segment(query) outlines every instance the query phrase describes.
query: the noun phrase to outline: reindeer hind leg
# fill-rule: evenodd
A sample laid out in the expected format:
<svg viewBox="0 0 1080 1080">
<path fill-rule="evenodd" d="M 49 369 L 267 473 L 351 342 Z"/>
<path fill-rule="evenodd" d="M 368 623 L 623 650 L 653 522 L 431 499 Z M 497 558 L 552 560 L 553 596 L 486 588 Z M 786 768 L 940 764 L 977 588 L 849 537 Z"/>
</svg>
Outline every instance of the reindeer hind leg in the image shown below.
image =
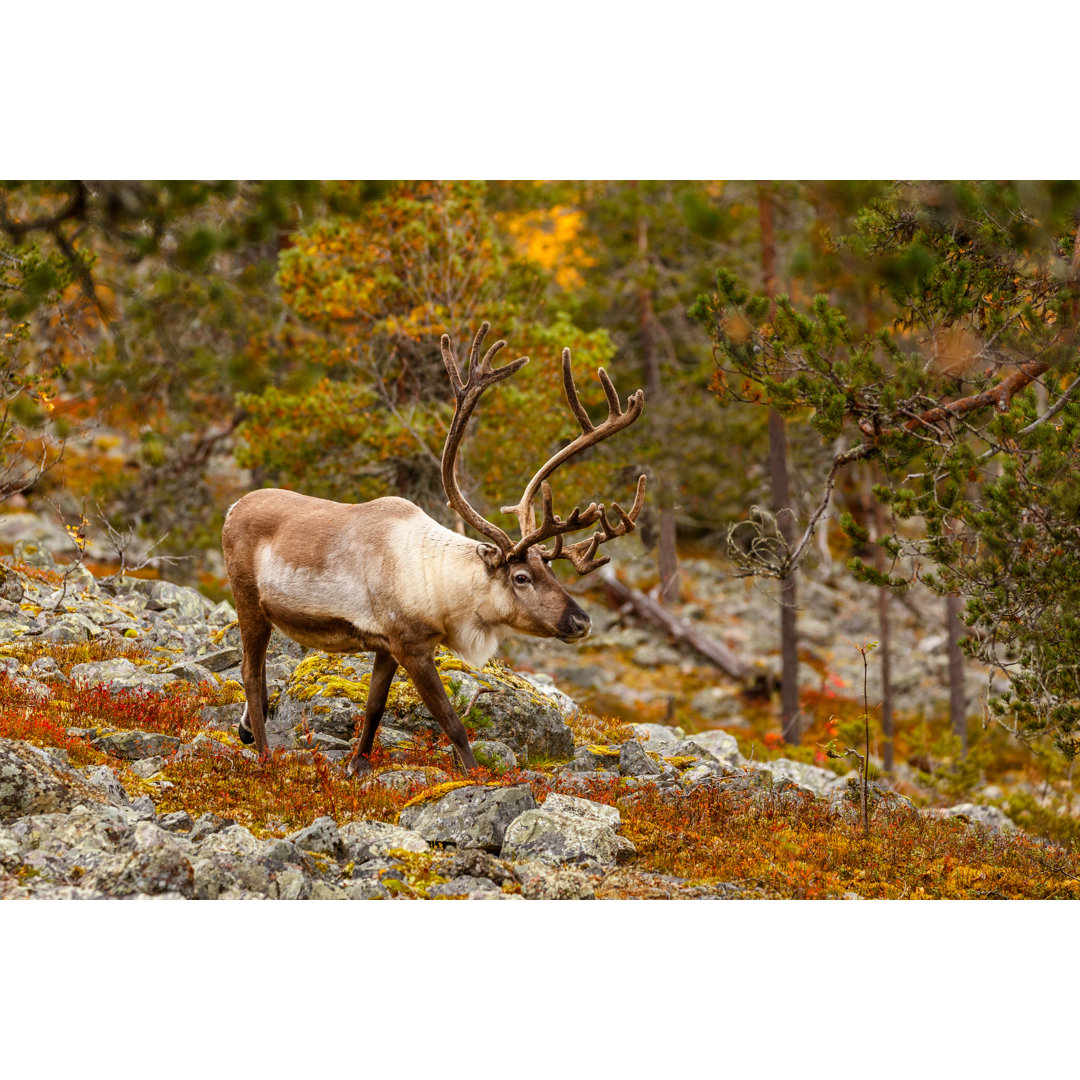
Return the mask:
<svg viewBox="0 0 1080 1080">
<path fill-rule="evenodd" d="M 272 629 L 271 625 L 260 612 L 246 612 L 239 617 L 243 652 L 241 671 L 246 700 L 244 712 L 238 725 L 238 737 L 246 744 L 254 743 L 257 750 L 261 752 L 268 749 L 265 728 L 268 709 L 268 692 L 266 684 L 265 657 Z"/>
</svg>

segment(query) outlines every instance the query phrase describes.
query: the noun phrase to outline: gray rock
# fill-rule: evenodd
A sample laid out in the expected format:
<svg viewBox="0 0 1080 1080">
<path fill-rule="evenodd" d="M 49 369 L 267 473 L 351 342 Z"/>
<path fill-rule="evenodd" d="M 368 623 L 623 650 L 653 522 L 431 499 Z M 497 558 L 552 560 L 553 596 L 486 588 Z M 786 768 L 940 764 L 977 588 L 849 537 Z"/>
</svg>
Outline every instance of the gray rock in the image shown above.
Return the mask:
<svg viewBox="0 0 1080 1080">
<path fill-rule="evenodd" d="M 433 767 L 399 768 L 391 767 L 377 771 L 371 778 L 371 782 L 383 787 L 406 794 L 415 792 L 419 789 L 429 787 L 450 781 L 450 773 Z"/>
<path fill-rule="evenodd" d="M 633 653 L 631 659 L 638 666 L 651 668 L 665 665 L 678 664 L 681 659 L 681 655 L 677 650 L 665 645 L 646 643 L 637 648 Z"/>
<path fill-rule="evenodd" d="M 242 659 L 242 650 L 240 646 L 232 646 L 224 648 L 220 648 L 211 645 L 208 652 L 197 651 L 195 661 L 200 666 L 213 673 L 217 673 L 236 666 L 240 664 Z"/>
<path fill-rule="evenodd" d="M 236 728 L 243 714 L 245 705 L 237 703 L 232 703 L 221 706 L 208 706 L 203 708 L 200 713 L 200 719 L 205 728 L 209 730 L 228 731 Z"/>
<path fill-rule="evenodd" d="M 205 812 L 195 821 L 191 829 L 191 841 L 198 843 L 204 839 L 236 824 L 234 820 L 221 817 L 211 812 Z"/>
<path fill-rule="evenodd" d="M 223 626 L 236 621 L 237 617 L 236 612 L 232 605 L 226 601 L 221 601 L 210 610 L 207 614 L 207 621 L 212 624 L 216 625 Z"/>
<path fill-rule="evenodd" d="M 712 686 L 699 691 L 692 696 L 690 703 L 692 708 L 701 714 L 706 720 L 723 721 L 740 715 L 743 707 L 739 698 L 737 689 L 723 686 Z"/>
<path fill-rule="evenodd" d="M 48 546 L 41 541 L 51 539 L 51 535 L 47 537 L 36 537 L 32 539 L 21 538 L 14 541 L 12 555 L 15 562 L 21 562 L 27 565 L 43 569 L 55 569 L 56 565 Z"/>
<path fill-rule="evenodd" d="M 510 746 L 496 740 L 478 740 L 470 744 L 478 763 L 500 773 L 517 768 L 517 758 Z"/>
<path fill-rule="evenodd" d="M 503 863 L 487 852 L 477 849 L 466 849 L 455 852 L 452 856 L 437 863 L 437 869 L 439 873 L 449 878 L 465 876 L 477 878 L 486 878 L 501 886 L 516 879 L 516 875 Z"/>
<path fill-rule="evenodd" d="M 343 857 L 347 851 L 336 824 L 332 818 L 325 816 L 317 819 L 308 826 L 290 835 L 287 839 L 301 849 L 327 855 L 336 859 Z"/>
<path fill-rule="evenodd" d="M 70 669 L 71 680 L 95 684 L 101 683 L 110 684 L 110 690 L 144 689 L 155 690 L 177 680 L 175 675 L 164 673 L 155 673 L 136 666 L 132 661 L 124 658 L 76 665 Z"/>
<path fill-rule="evenodd" d="M 116 806 L 123 806 L 129 803 L 127 794 L 114 771 L 106 765 L 86 769 L 83 775 L 87 782 L 104 793 L 110 803 Z"/>
<path fill-rule="evenodd" d="M 318 880 L 312 884 L 308 899 L 313 900 L 343 900 L 348 899 L 345 890 L 337 886 Z"/>
<path fill-rule="evenodd" d="M 189 621 L 205 621 L 209 612 L 215 605 L 195 589 L 163 580 L 149 581 L 145 591 L 153 605 L 157 605 L 157 610 L 169 610 L 175 612 L 179 619 Z"/>
<path fill-rule="evenodd" d="M 501 894 L 502 890 L 495 882 L 487 878 L 467 876 L 459 876 L 442 883 L 427 887 L 427 893 L 429 897 L 475 898 L 477 894 L 489 893 Z"/>
<path fill-rule="evenodd" d="M 302 865 L 304 858 L 299 847 L 290 840 L 282 839 L 277 839 L 269 843 L 266 853 L 266 858 L 281 862 Z"/>
<path fill-rule="evenodd" d="M 134 760 L 129 767 L 131 771 L 141 778 L 146 779 L 154 775 L 164 767 L 165 761 L 164 757 L 160 756 L 152 756 L 142 759 Z"/>
<path fill-rule="evenodd" d="M 25 594 L 25 589 L 23 581 L 17 572 L 6 567 L 0 567 L 0 598 L 16 605 L 22 601 Z"/>
<path fill-rule="evenodd" d="M 194 823 L 186 810 L 182 810 L 163 815 L 157 819 L 157 823 L 160 828 L 170 831 L 177 832 L 187 832 L 192 829 Z"/>
<path fill-rule="evenodd" d="M 941 809 L 932 809 L 921 811 L 927 816 L 945 818 L 958 818 L 973 823 L 982 824 L 999 831 L 1010 832 L 1016 831 L 1017 827 L 1004 811 L 997 807 L 970 803 L 964 803 Z"/>
<path fill-rule="evenodd" d="M 570 796 L 554 794 L 548 796 L 541 808 L 524 812 L 507 829 L 501 853 L 504 858 L 516 860 L 535 859 L 548 863 L 566 863 L 595 866 L 612 865 L 636 853 L 632 843 L 615 832 L 621 821 L 617 808 Z"/>
<path fill-rule="evenodd" d="M 570 722 L 581 714 L 581 709 L 572 697 L 557 687 L 553 678 L 545 673 L 537 673 L 517 672 L 517 677 L 530 684 L 544 697 L 557 706 L 565 721 Z"/>
<path fill-rule="evenodd" d="M 208 669 L 197 663 L 185 660 L 166 668 L 166 673 L 173 675 L 180 679 L 197 685 L 205 683 L 216 685 L 212 675 Z"/>
<path fill-rule="evenodd" d="M 715 729 L 695 733 L 692 738 L 692 742 L 708 751 L 718 760 L 734 767 L 741 766 L 745 760 L 739 751 L 737 739 L 732 735 L 724 731 Z"/>
<path fill-rule="evenodd" d="M 694 787 L 701 783 L 710 781 L 722 774 L 716 764 L 710 763 L 703 763 L 687 769 L 679 779 L 680 786 L 688 788 Z"/>
<path fill-rule="evenodd" d="M 216 855 L 223 856 L 234 862 L 248 862 L 263 856 L 263 842 L 259 840 L 246 828 L 234 823 L 226 825 L 204 836 L 199 837 L 199 822 L 207 815 L 202 815 L 192 831 L 191 840 L 202 856 Z"/>
<path fill-rule="evenodd" d="M 564 768 L 575 773 L 591 773 L 601 771 L 618 771 L 621 754 L 621 747 L 595 746 L 583 746 L 577 748 L 572 759 Z"/>
<path fill-rule="evenodd" d="M 321 732 L 309 732 L 297 738 L 298 744 L 301 748 L 324 752 L 329 751 L 350 751 L 352 743 Z"/>
<path fill-rule="evenodd" d="M 455 844 L 459 847 L 480 848 L 496 852 L 502 846 L 507 829 L 516 818 L 537 806 L 531 789 L 525 784 L 511 787 L 489 787 L 478 785 L 455 789 L 440 798 L 414 806 L 405 806 L 399 817 L 400 824 L 417 832 L 427 841 Z"/>
<path fill-rule="evenodd" d="M 43 640 L 56 644 L 81 644 L 97 638 L 105 631 L 82 613 L 74 612 L 65 614 L 51 621 L 48 628 L 42 635 Z"/>
<path fill-rule="evenodd" d="M 75 772 L 59 766 L 46 754 L 30 744 L 16 740 L 0 739 L 0 820 L 8 820 L 31 815 L 67 811 L 82 803 L 103 801 L 104 796 Z"/>
<path fill-rule="evenodd" d="M 717 757 L 697 741 L 696 736 L 692 739 L 685 739 L 665 748 L 662 755 L 666 758 L 679 757 L 692 757 L 700 761 L 716 763 Z"/>
<path fill-rule="evenodd" d="M 135 730 L 129 731 L 110 732 L 90 737 L 91 746 L 114 757 L 129 760 L 158 757 L 164 757 L 176 751 L 181 744 L 178 738 L 160 733 L 145 732 Z"/>
<path fill-rule="evenodd" d="M 150 797 L 146 795 L 142 795 L 130 801 L 127 811 L 128 814 L 134 816 L 136 820 L 152 821 L 156 816 L 155 805 Z"/>
<path fill-rule="evenodd" d="M 521 895 L 528 900 L 572 900 L 595 899 L 595 890 L 589 878 L 580 871 L 568 868 L 555 868 L 539 862 L 516 863 L 514 869 L 521 883 Z"/>
<path fill-rule="evenodd" d="M 380 880 L 373 878 L 364 878 L 353 882 L 345 890 L 346 897 L 351 900 L 390 899 L 391 893 Z"/>
<path fill-rule="evenodd" d="M 386 855 L 392 851 L 397 850 L 420 853 L 429 850 L 429 845 L 419 833 L 407 828 L 379 821 L 360 821 L 345 822 L 340 828 L 339 832 L 346 851 L 347 858 L 357 864 Z"/>
<path fill-rule="evenodd" d="M 24 696 L 29 696 L 40 701 L 46 701 L 52 696 L 47 684 L 36 679 L 23 677 L 16 675 L 12 677 L 12 681 Z"/>
<path fill-rule="evenodd" d="M 446 668 L 441 677 L 455 708 L 461 713 L 476 699 L 465 723 L 479 732 L 482 738 L 502 741 L 519 757 L 567 758 L 573 752 L 573 738 L 558 704 L 531 684 L 509 672 L 463 670 L 439 658 Z M 296 728 L 305 724 L 310 730 L 324 732 L 344 740 L 352 739 L 366 699 L 365 678 L 371 673 L 370 653 L 342 659 L 345 672 L 330 679 L 290 678 L 272 710 L 267 726 L 269 745 L 290 745 Z M 411 685 L 399 675 L 392 687 L 385 720 L 392 727 L 411 732 L 441 730 L 411 689 Z M 483 688 L 492 691 L 475 698 L 477 690 Z"/>
<path fill-rule="evenodd" d="M 682 727 L 650 723 L 634 723 L 629 726 L 636 738 L 641 739 L 648 735 L 645 746 L 648 751 L 660 750 L 664 747 L 676 743 L 686 737 Z"/>
<path fill-rule="evenodd" d="M 824 795 L 838 779 L 838 775 L 830 770 L 784 758 L 778 758 L 773 760 L 760 762 L 759 769 L 770 772 L 774 777 L 785 778 L 817 795 Z"/>
<path fill-rule="evenodd" d="M 376 736 L 376 740 L 379 745 L 390 750 L 403 749 L 413 749 L 415 745 L 415 736 L 411 733 L 381 723 Z"/>
<path fill-rule="evenodd" d="M 638 741 L 631 740 L 623 744 L 618 760 L 619 771 L 624 776 L 658 776 L 661 772 L 661 766 L 647 754 Z"/>
</svg>

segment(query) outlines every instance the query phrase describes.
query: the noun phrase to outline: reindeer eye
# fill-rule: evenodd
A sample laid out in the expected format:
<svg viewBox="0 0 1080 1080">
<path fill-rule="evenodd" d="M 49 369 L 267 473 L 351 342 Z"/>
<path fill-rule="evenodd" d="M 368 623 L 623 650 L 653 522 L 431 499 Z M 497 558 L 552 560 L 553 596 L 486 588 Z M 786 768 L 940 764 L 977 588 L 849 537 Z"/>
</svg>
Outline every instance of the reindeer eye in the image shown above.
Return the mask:
<svg viewBox="0 0 1080 1080">
<path fill-rule="evenodd" d="M 514 585 L 523 586 L 531 584 L 532 580 L 531 576 L 529 573 L 522 571 L 518 571 L 513 576 Z"/>
</svg>

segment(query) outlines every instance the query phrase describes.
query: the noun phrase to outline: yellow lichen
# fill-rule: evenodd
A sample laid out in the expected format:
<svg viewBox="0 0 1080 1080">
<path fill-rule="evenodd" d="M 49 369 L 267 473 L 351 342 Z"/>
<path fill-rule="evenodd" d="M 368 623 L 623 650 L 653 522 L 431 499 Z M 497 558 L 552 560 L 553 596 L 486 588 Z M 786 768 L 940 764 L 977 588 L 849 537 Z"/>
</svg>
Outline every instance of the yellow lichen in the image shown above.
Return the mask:
<svg viewBox="0 0 1080 1080">
<path fill-rule="evenodd" d="M 439 798 L 453 790 L 466 787 L 487 787 L 491 788 L 503 786 L 497 783 L 478 784 L 469 780 L 451 781 L 436 785 L 420 793 L 407 801 L 403 808 L 422 804 Z"/>
<path fill-rule="evenodd" d="M 223 640 L 226 633 L 231 629 L 239 625 L 238 620 L 234 620 L 223 627 L 219 630 L 214 632 L 209 635 L 211 641 L 216 644 L 220 644 Z"/>
<path fill-rule="evenodd" d="M 678 755 L 670 757 L 665 757 L 662 759 L 676 768 L 681 770 L 686 768 L 699 759 L 691 755 Z M 648 755 L 652 757 L 659 757 L 659 755 Z"/>
<path fill-rule="evenodd" d="M 219 687 L 219 697 L 223 704 L 241 704 L 246 700 L 242 684 L 235 680 L 224 680 Z"/>
<path fill-rule="evenodd" d="M 620 756 L 621 751 L 621 747 L 616 747 L 600 745 L 591 745 L 587 747 L 589 752 L 597 756 L 616 758 Z"/>
</svg>

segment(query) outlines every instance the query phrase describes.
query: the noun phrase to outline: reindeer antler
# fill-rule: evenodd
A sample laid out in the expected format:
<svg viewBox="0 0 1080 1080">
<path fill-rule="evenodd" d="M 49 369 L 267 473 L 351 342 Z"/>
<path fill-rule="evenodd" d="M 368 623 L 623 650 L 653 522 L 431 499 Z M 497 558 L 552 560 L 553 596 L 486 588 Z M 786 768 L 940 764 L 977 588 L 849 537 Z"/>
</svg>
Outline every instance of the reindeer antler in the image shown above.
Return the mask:
<svg viewBox="0 0 1080 1080">
<path fill-rule="evenodd" d="M 528 362 L 528 357 L 521 357 L 496 370 L 492 368 L 492 359 L 506 344 L 505 340 L 497 340 L 488 350 L 481 361 L 477 359 L 491 325 L 485 320 L 474 337 L 469 356 L 468 381 L 463 381 L 457 360 L 453 352 L 449 335 L 443 334 L 441 340 L 442 358 L 456 397 L 455 412 L 443 451 L 441 463 L 442 480 L 449 506 L 478 531 L 491 539 L 507 557 L 514 545 L 507 533 L 481 516 L 467 501 L 459 488 L 455 474 L 456 458 L 464 432 L 477 402 L 487 387 L 512 375 Z"/>
<path fill-rule="evenodd" d="M 635 500 L 628 513 L 616 502 L 611 506 L 619 521 L 611 523 L 602 504 L 591 503 L 583 510 L 576 506 L 565 520 L 554 513 L 552 493 L 547 479 L 560 465 L 633 423 L 643 410 L 644 394 L 640 389 L 631 394 L 624 409 L 615 388 L 603 368 L 597 370 L 608 404 L 608 418 L 598 426 L 593 424 L 581 402 L 573 379 L 570 349 L 564 348 L 562 355 L 563 380 L 567 401 L 581 428 L 581 434 L 555 454 L 533 475 L 516 506 L 502 507 L 502 512 L 516 516 L 522 536 L 516 545 L 502 529 L 480 516 L 466 501 L 457 484 L 453 469 L 463 434 L 478 399 L 488 387 L 520 369 L 529 359 L 524 356 L 495 370 L 490 362 L 506 342 L 496 340 L 480 362 L 479 352 L 490 327 L 484 321 L 471 346 L 468 382 L 463 380 L 447 334 L 441 338 L 442 355 L 456 398 L 455 413 L 442 456 L 442 480 L 451 506 L 469 523 L 498 546 L 506 560 L 520 558 L 532 547 L 554 538 L 554 547 L 540 549 L 541 558 L 549 562 L 559 558 L 569 559 L 579 573 L 586 574 L 611 560 L 606 556 L 595 557 L 600 544 L 633 531 L 644 502 L 646 476 L 638 478 Z M 598 523 L 602 527 L 589 538 L 563 548 L 563 536 Z M 542 497 L 542 521 L 537 527 L 533 503 L 539 489 Z"/>
<path fill-rule="evenodd" d="M 523 537 L 514 545 L 511 555 L 518 556 L 535 544 L 553 538 L 557 541 L 553 550 L 542 549 L 541 554 L 546 561 L 568 558 L 582 575 L 608 562 L 609 557 L 593 558 L 599 544 L 634 531 L 637 518 L 643 505 L 646 476 L 639 477 L 635 501 L 628 515 L 616 502 L 611 506 L 621 520 L 614 527 L 605 515 L 604 505 L 592 503 L 585 509 L 576 506 L 567 519 L 563 520 L 553 513 L 551 490 L 546 480 L 560 465 L 633 423 L 641 413 L 645 395 L 640 389 L 631 394 L 624 411 L 618 394 L 604 368 L 597 369 L 608 405 L 608 418 L 598 426 L 593 424 L 580 400 L 573 377 L 570 349 L 565 347 L 562 354 L 563 382 L 567 401 L 581 428 L 581 434 L 549 459 L 530 480 L 516 506 L 502 508 L 503 513 L 515 514 Z M 599 520 L 602 529 L 588 539 L 563 549 L 562 536 L 594 524 Z M 542 491 L 543 517 L 540 527 L 536 527 L 533 503 L 538 487 Z"/>
</svg>

